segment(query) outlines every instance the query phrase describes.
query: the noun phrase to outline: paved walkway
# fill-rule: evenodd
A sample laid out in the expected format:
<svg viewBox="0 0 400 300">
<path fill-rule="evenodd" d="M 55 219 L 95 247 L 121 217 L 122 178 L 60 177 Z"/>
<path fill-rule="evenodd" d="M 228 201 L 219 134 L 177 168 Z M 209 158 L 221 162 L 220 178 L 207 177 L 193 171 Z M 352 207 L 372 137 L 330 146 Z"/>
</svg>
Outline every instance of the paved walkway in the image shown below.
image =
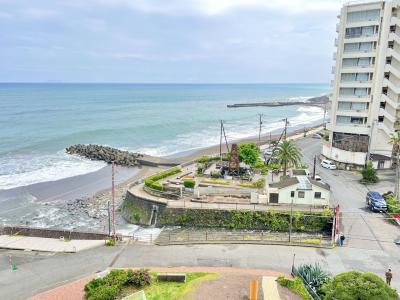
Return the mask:
<svg viewBox="0 0 400 300">
<path fill-rule="evenodd" d="M 88 249 L 104 245 L 105 242 L 102 240 L 71 240 L 69 241 L 57 239 L 36 237 L 16 236 L 0 235 L 0 248 L 7 249 L 30 250 L 34 251 L 55 252 L 77 252 Z"/>
<path fill-rule="evenodd" d="M 279 294 L 279 293 L 276 280 L 278 278 L 274 276 L 263 276 L 262 279 L 262 287 L 264 298 L 264 300 L 280 300 L 281 298 Z"/>
</svg>

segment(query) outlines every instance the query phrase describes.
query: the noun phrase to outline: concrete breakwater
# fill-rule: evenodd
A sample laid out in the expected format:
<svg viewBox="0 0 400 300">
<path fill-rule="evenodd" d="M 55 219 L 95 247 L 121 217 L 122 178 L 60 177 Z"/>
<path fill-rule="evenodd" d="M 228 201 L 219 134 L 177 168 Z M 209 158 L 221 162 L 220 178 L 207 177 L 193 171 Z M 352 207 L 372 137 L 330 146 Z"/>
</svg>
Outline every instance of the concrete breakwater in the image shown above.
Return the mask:
<svg viewBox="0 0 400 300">
<path fill-rule="evenodd" d="M 269 107 L 290 106 L 296 105 L 311 106 L 316 106 L 323 107 L 328 103 L 329 99 L 327 96 L 318 96 L 320 97 L 315 97 L 308 99 L 305 101 L 284 101 L 264 102 L 250 103 L 246 103 L 228 104 L 227 107 L 230 108 L 250 107 L 261 106 Z"/>
<path fill-rule="evenodd" d="M 137 159 L 140 157 L 140 154 L 124 151 L 110 147 L 106 146 L 94 145 L 91 144 L 87 145 L 80 144 L 76 144 L 66 148 L 66 152 L 70 154 L 74 154 L 93 160 L 100 160 L 109 163 L 113 161 L 118 165 L 131 167 L 136 166 L 139 164 Z"/>
<path fill-rule="evenodd" d="M 123 166 L 132 167 L 140 165 L 153 166 L 155 167 L 160 166 L 175 166 L 179 164 L 179 160 L 178 162 L 174 160 L 161 158 L 162 157 L 155 157 L 143 154 L 126 151 L 106 146 L 97 145 L 91 144 L 87 145 L 81 144 L 77 144 L 66 148 L 66 152 L 69 154 L 77 155 L 93 160 L 97 160 L 104 161 L 108 163 L 115 162 L 115 164 Z"/>
</svg>

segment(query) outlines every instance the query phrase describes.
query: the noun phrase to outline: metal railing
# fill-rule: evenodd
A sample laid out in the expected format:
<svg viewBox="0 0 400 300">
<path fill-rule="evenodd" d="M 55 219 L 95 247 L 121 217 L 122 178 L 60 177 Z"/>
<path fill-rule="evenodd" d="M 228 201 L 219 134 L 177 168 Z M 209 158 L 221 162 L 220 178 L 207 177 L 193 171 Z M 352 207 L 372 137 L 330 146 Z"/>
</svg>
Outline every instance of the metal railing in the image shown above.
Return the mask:
<svg viewBox="0 0 400 300">
<path fill-rule="evenodd" d="M 181 244 L 212 243 L 252 243 L 269 244 L 304 245 L 318 247 L 331 247 L 332 243 L 331 236 L 324 235 L 319 233 L 293 233 L 289 236 L 288 232 L 249 231 L 228 230 L 224 231 L 220 230 L 197 230 L 196 231 L 184 230 L 178 232 L 170 231 L 162 231 L 155 241 L 155 243 L 160 245 Z"/>
</svg>

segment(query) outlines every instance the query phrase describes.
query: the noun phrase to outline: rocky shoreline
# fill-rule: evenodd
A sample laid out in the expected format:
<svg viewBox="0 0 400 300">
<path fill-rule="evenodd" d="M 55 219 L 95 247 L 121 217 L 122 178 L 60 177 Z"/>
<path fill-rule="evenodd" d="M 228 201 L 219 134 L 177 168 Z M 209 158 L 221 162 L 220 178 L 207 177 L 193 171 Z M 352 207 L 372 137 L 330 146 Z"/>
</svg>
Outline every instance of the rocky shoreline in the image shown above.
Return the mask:
<svg viewBox="0 0 400 300">
<path fill-rule="evenodd" d="M 66 148 L 66 152 L 69 154 L 82 156 L 91 160 L 98 160 L 103 161 L 109 163 L 113 162 L 118 165 L 130 167 L 138 166 L 139 164 L 138 159 L 144 156 L 142 154 L 129 152 L 106 146 L 96 145 L 91 144 L 87 145 L 81 144 L 77 144 Z"/>
</svg>

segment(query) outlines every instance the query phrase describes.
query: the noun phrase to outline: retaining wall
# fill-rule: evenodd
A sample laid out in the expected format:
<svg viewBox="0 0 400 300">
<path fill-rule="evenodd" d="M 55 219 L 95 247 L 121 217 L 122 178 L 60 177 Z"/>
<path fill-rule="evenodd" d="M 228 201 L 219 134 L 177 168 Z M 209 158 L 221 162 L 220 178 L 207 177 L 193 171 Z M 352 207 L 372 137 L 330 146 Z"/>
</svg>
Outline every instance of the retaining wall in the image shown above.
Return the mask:
<svg viewBox="0 0 400 300">
<path fill-rule="evenodd" d="M 19 226 L 5 226 L 0 228 L 0 234 L 11 235 L 18 235 L 34 237 L 53 238 L 57 238 L 63 237 L 70 240 L 74 239 L 79 240 L 104 240 L 109 238 L 109 235 L 106 233 L 92 232 L 76 231 L 55 229 L 43 228 L 38 228 Z"/>
</svg>

